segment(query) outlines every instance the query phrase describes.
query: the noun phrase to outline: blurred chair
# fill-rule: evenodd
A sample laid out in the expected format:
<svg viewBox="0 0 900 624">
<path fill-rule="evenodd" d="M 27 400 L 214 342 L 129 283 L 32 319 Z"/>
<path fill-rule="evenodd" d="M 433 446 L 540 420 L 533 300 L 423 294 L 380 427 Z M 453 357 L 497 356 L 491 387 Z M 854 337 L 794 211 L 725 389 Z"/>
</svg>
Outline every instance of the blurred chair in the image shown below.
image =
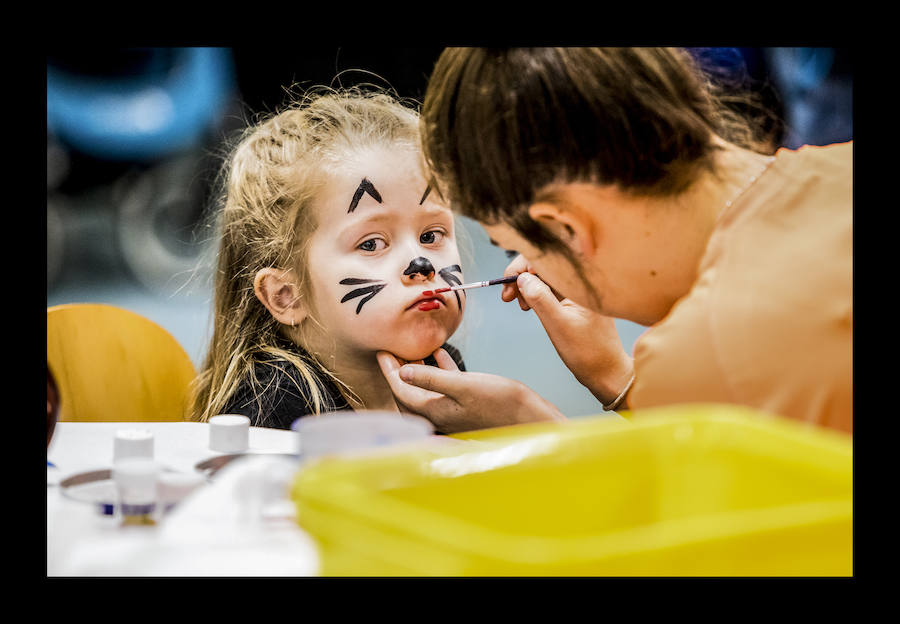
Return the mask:
<svg viewBox="0 0 900 624">
<path fill-rule="evenodd" d="M 168 331 L 139 314 L 107 304 L 66 304 L 47 308 L 47 361 L 53 371 L 61 398 L 59 421 L 108 421 L 180 421 L 188 419 L 190 385 L 196 374 L 193 364 L 184 349 Z"/>
</svg>

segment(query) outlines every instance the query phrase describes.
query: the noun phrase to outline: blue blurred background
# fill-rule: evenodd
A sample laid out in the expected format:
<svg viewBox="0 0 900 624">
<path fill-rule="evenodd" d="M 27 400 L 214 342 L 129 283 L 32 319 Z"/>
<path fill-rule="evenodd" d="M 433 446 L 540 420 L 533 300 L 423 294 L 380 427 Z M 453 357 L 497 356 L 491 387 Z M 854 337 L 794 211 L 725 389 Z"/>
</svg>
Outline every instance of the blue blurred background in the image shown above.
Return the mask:
<svg viewBox="0 0 900 624">
<path fill-rule="evenodd" d="M 223 140 L 245 126 L 256 113 L 274 111 L 286 101 L 285 87 L 369 83 L 392 87 L 402 96 L 422 100 L 427 78 L 442 48 L 286 47 L 102 49 L 50 49 L 47 58 L 47 305 L 81 302 L 108 303 L 131 309 L 156 321 L 177 337 L 199 369 L 209 339 L 211 304 L 212 233 L 206 226 L 212 184 L 221 161 Z M 755 91 L 772 115 L 761 122 L 773 149 L 852 140 L 852 58 L 849 48 L 691 48 L 697 60 L 725 85 Z M 499 301 L 499 290 L 485 289 L 472 294 L 464 324 L 451 341 L 461 349 L 469 369 L 500 374 L 523 381 L 572 416 L 595 414 L 603 410 L 562 364 L 534 314 Z M 467 240 L 467 281 L 500 277 L 507 261 L 476 223 L 460 219 Z M 618 328 L 628 351 L 645 327 L 619 320 Z"/>
</svg>

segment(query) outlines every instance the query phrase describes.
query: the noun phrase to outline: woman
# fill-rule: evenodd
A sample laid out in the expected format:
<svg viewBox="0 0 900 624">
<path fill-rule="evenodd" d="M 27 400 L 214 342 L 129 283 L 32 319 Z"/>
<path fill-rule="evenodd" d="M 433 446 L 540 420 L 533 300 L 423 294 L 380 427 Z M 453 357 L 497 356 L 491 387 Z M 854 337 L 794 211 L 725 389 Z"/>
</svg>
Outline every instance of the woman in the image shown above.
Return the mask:
<svg viewBox="0 0 900 624">
<path fill-rule="evenodd" d="M 752 129 L 725 108 L 686 52 L 675 49 L 467 49 L 445 49 L 429 81 L 422 113 L 423 144 L 427 159 L 454 209 L 480 222 L 497 245 L 520 253 L 506 271 L 519 281 L 504 288 L 502 298 L 535 310 L 563 361 L 607 409 L 636 409 L 665 404 L 696 402 L 733 403 L 845 431 L 852 431 L 852 143 L 778 151 L 773 157 L 754 141 Z M 383 353 L 378 358 L 397 399 L 410 410 L 428 417 L 444 432 L 564 417 L 522 384 L 496 376 L 420 367 Z M 623 349 L 612 319 L 623 318 L 651 327 L 635 344 L 633 361 Z"/>
</svg>

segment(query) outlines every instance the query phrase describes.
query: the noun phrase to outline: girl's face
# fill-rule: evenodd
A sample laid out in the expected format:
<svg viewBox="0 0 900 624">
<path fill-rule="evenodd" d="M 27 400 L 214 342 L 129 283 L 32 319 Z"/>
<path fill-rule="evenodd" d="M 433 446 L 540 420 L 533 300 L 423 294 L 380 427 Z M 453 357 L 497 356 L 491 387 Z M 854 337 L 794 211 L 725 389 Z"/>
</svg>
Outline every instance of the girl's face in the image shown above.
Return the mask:
<svg viewBox="0 0 900 624">
<path fill-rule="evenodd" d="M 418 153 L 411 148 L 372 148 L 352 154 L 334 173 L 314 205 L 319 224 L 310 241 L 308 256 L 315 321 L 308 320 L 318 331 L 315 342 L 326 348 L 333 344 L 337 353 L 365 355 L 382 349 L 409 361 L 427 357 L 450 337 L 461 322 L 465 304 L 464 290 L 425 297 L 423 292 L 464 282 L 455 235 L 453 215 L 418 171 Z"/>
</svg>

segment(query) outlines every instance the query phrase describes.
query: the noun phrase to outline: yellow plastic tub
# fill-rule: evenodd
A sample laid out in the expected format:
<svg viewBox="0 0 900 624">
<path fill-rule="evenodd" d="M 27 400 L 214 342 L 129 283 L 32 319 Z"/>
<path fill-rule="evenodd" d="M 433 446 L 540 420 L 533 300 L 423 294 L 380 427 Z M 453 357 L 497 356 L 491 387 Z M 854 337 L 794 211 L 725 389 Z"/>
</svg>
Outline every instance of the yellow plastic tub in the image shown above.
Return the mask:
<svg viewBox="0 0 900 624">
<path fill-rule="evenodd" d="M 509 427 L 462 436 L 458 443 L 364 457 L 323 459 L 300 470 L 292 488 L 300 525 L 320 544 L 323 575 L 431 576 L 495 575 L 814 576 L 852 575 L 852 437 L 730 406 L 697 405 L 653 409 L 631 414 L 631 421 L 601 417 L 582 418 L 563 424 Z"/>
</svg>

